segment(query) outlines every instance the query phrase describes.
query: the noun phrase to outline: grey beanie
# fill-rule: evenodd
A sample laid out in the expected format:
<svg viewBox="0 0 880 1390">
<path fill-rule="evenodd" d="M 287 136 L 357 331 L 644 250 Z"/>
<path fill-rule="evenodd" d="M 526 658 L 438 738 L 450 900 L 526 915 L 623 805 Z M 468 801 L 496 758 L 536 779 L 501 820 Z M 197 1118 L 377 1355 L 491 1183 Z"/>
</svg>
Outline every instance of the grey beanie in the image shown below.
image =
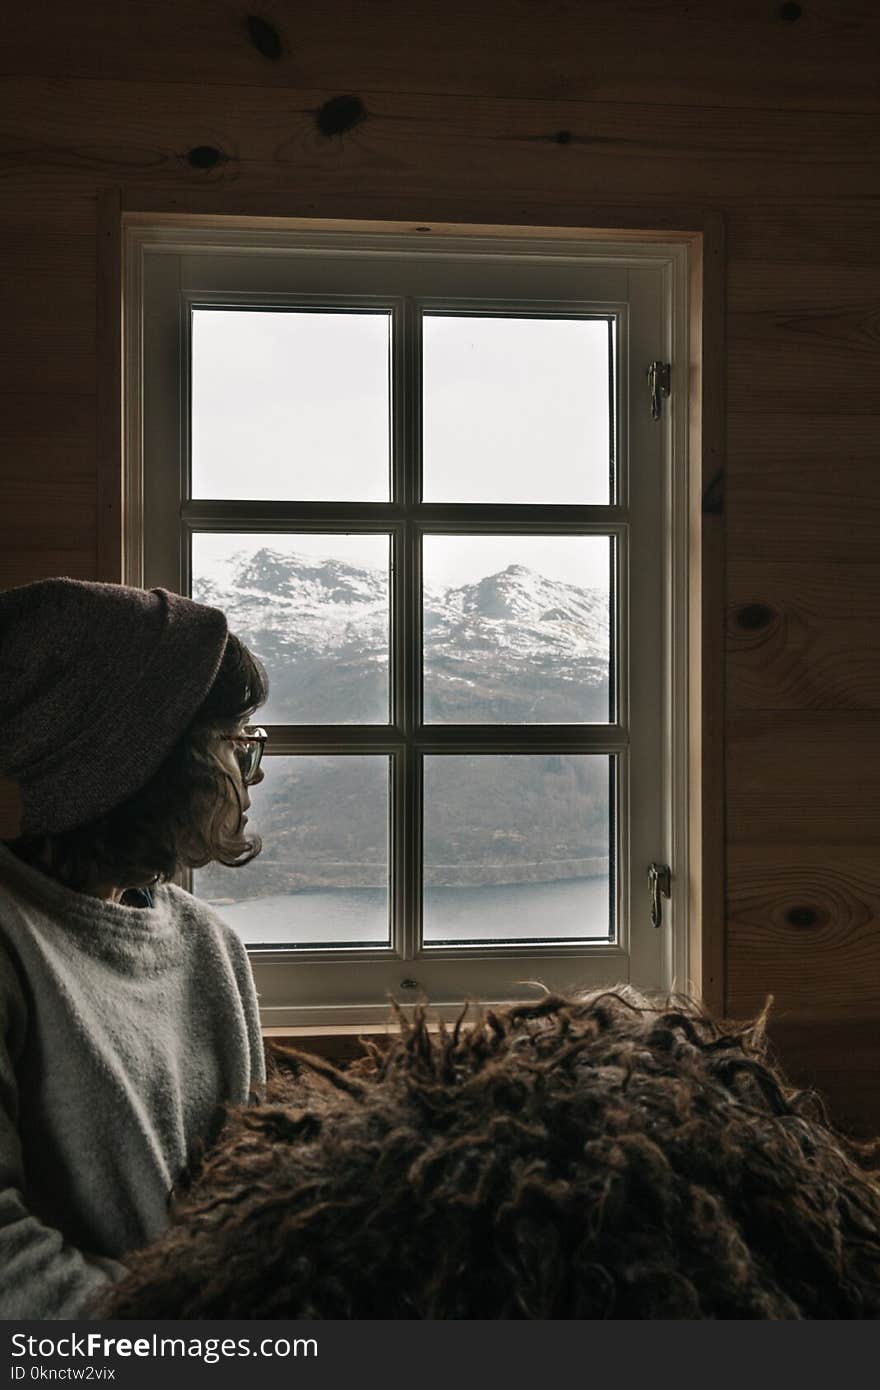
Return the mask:
<svg viewBox="0 0 880 1390">
<path fill-rule="evenodd" d="M 2 837 L 67 831 L 89 822 L 123 803 L 150 780 L 196 713 L 211 688 L 225 650 L 228 632 L 225 613 L 162 588 L 145 589 L 62 577 L 42 580 L 0 592 L 0 772 L 7 803 L 12 793 L 18 801 L 18 828 Z"/>
</svg>

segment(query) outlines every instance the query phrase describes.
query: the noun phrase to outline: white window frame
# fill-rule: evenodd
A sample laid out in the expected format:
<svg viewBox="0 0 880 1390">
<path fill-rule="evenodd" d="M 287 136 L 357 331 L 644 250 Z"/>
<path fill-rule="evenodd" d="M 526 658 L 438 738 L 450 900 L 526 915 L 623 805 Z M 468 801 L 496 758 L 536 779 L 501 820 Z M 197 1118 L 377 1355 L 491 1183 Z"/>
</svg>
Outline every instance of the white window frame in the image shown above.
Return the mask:
<svg viewBox="0 0 880 1390">
<path fill-rule="evenodd" d="M 625 979 L 652 992 L 689 988 L 688 793 L 688 266 L 686 245 L 576 235 L 551 239 L 445 235 L 428 243 L 416 234 L 241 227 L 184 228 L 141 220 L 126 228 L 124 252 L 124 583 L 190 593 L 189 536 L 192 530 L 322 531 L 342 529 L 355 504 L 339 504 L 330 525 L 325 504 L 188 502 L 188 320 L 192 303 L 283 304 L 328 301 L 377 304 L 396 299 L 411 331 L 412 297 L 466 308 L 492 300 L 506 311 L 571 311 L 617 314 L 618 506 L 522 509 L 537 516 L 522 528 L 535 531 L 552 510 L 558 519 L 544 530 L 615 535 L 618 541 L 617 726 L 578 726 L 564 738 L 520 726 L 502 726 L 486 746 L 457 747 L 454 751 L 617 752 L 616 943 L 419 949 L 412 914 L 396 923 L 397 947 L 250 951 L 265 1027 L 357 1027 L 386 1021 L 388 992 L 409 1003 L 400 981 L 414 977 L 436 1013 L 451 1019 L 467 998 L 490 1002 L 536 997 L 535 980 L 553 989 L 589 988 Z M 287 727 L 269 731 L 272 753 L 387 752 L 388 729 L 371 729 L 361 737 Z M 647 866 L 652 859 L 672 865 L 673 898 L 663 901 L 663 927 L 650 927 Z M 652 420 L 646 370 L 655 359 L 671 363 L 673 390 L 658 420 Z M 366 504 L 373 528 L 404 534 L 417 517 L 409 503 L 382 526 L 375 523 L 393 504 Z M 418 732 L 421 753 L 449 747 L 444 725 Z M 399 445 L 404 423 L 402 359 L 398 359 L 394 434 Z M 442 520 L 466 509 L 434 505 L 426 530 L 459 529 Z M 633 556 L 650 556 L 650 582 L 633 583 Z M 405 786 L 398 755 L 391 786 L 400 803 Z M 404 811 L 418 837 L 420 806 L 410 803 Z M 398 864 L 397 900 L 406 866 Z"/>
</svg>

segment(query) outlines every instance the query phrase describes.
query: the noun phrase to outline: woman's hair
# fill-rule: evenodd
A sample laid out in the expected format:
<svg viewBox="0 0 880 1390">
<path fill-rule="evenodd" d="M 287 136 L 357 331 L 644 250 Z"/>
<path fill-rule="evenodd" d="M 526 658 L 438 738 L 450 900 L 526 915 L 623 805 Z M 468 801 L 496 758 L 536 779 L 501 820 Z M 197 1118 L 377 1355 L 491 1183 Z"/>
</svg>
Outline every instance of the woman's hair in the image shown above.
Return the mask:
<svg viewBox="0 0 880 1390">
<path fill-rule="evenodd" d="M 791 1088 L 767 1052 L 763 1015 L 750 1027 L 715 1023 L 688 999 L 654 1005 L 624 986 L 579 1000 L 550 996 L 538 1004 L 490 1012 L 477 1026 L 430 1033 L 421 1011 L 385 1051 L 374 1044 L 347 1072 L 295 1051 L 282 1054 L 265 1103 L 232 1111 L 225 1130 L 191 1185 L 177 1189 L 170 1228 L 155 1245 L 125 1258 L 129 1273 L 106 1294 L 95 1315 L 117 1318 L 850 1319 L 880 1318 L 880 1174 L 867 1168 L 875 1147 L 853 1145 L 830 1128 L 818 1097 Z"/>
<path fill-rule="evenodd" d="M 77 891 L 88 892 L 101 882 L 122 885 L 170 880 L 180 867 L 196 868 L 215 861 L 231 866 L 245 865 L 262 851 L 261 837 L 245 838 L 242 833 L 242 798 L 237 784 L 220 755 L 218 733 L 233 733 L 268 696 L 268 679 L 262 663 L 231 632 L 213 686 L 189 725 L 150 780 L 121 805 L 82 826 L 57 834 L 23 836 L 9 843 L 15 854 Z M 234 829 L 229 827 L 232 807 L 237 801 L 238 811 Z"/>
</svg>

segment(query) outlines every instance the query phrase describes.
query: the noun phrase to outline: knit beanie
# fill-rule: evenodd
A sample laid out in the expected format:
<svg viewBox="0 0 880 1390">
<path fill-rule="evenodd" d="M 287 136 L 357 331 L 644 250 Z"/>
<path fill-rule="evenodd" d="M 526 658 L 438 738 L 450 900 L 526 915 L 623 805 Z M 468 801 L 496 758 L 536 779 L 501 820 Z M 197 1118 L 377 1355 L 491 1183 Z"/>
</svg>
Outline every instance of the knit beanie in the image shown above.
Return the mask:
<svg viewBox="0 0 880 1390">
<path fill-rule="evenodd" d="M 122 804 L 148 782 L 192 720 L 213 684 L 225 649 L 228 631 L 225 613 L 162 588 L 144 589 L 61 577 L 42 580 L 0 592 L 0 796 L 7 810 L 0 836 L 59 833 L 85 824 Z M 10 829 L 9 801 L 16 801 L 18 826 Z"/>
</svg>

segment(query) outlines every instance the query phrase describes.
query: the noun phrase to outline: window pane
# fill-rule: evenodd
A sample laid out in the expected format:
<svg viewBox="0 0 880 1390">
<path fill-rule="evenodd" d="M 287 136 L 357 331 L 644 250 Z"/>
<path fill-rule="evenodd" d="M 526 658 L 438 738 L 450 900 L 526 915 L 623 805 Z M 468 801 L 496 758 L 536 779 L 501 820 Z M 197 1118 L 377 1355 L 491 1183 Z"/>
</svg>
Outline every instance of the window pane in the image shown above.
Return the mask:
<svg viewBox="0 0 880 1390">
<path fill-rule="evenodd" d="M 389 313 L 353 313 L 196 309 L 192 319 L 192 494 L 194 498 L 389 501 L 390 319 Z"/>
<path fill-rule="evenodd" d="M 231 630 L 265 663 L 270 683 L 269 700 L 258 712 L 262 723 L 352 724 L 359 723 L 385 724 L 389 719 L 389 586 L 390 540 L 388 535 L 194 533 L 192 540 L 192 597 L 224 610 Z"/>
<path fill-rule="evenodd" d="M 612 759 L 606 755 L 559 755 L 461 755 L 427 756 L 424 761 L 424 939 L 426 944 L 481 942 L 612 940 Z"/>
<path fill-rule="evenodd" d="M 428 536 L 423 541 L 424 718 L 427 723 L 604 723 L 612 719 L 611 620 L 612 538 L 592 536 Z"/>
<path fill-rule="evenodd" d="M 574 319 L 523 317 L 481 317 L 427 314 L 423 318 L 423 495 L 426 502 L 609 504 L 613 433 L 611 423 L 612 327 L 608 319 Z"/>
<path fill-rule="evenodd" d="M 250 789 L 252 804 L 246 831 L 263 837 L 263 853 L 239 869 L 213 864 L 193 873 L 193 894 L 212 904 L 248 945 L 339 946 L 387 945 L 390 939 L 388 885 L 389 758 L 383 756 L 263 756 L 264 780 Z"/>
</svg>

